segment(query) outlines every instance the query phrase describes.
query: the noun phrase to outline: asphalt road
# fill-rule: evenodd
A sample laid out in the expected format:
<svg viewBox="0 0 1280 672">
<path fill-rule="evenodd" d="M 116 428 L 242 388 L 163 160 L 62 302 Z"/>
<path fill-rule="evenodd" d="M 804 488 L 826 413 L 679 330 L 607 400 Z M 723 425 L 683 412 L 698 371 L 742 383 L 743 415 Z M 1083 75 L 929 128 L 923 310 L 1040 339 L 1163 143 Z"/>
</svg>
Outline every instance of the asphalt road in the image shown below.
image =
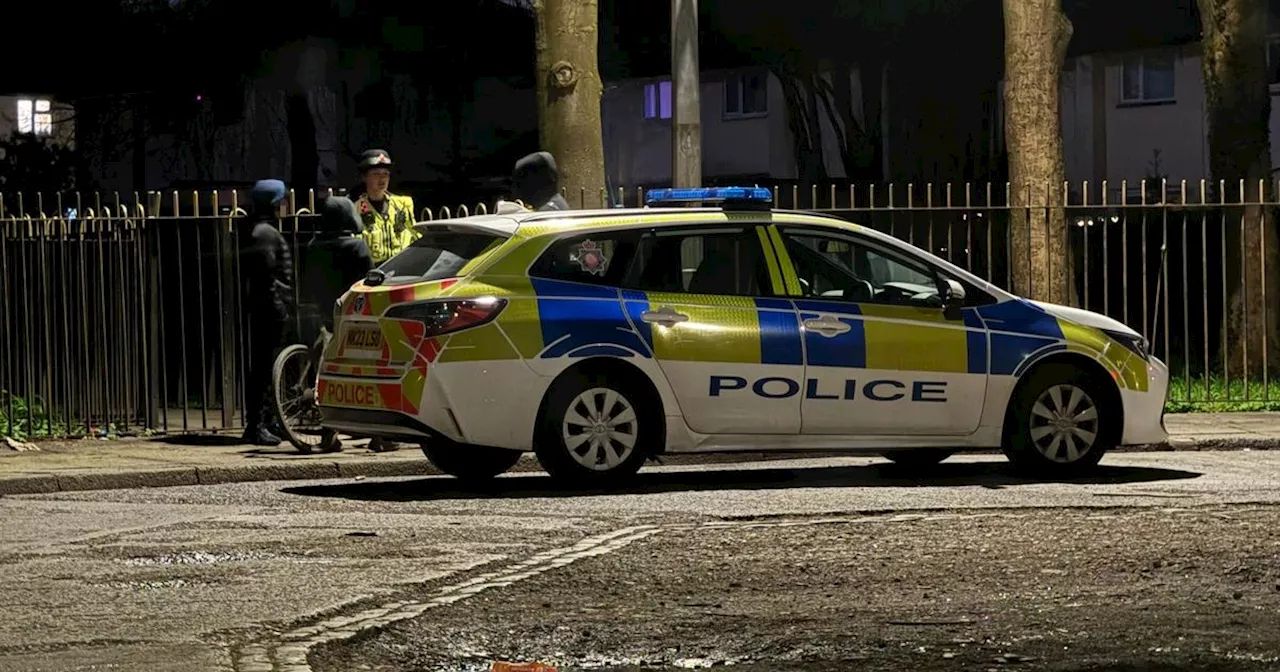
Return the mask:
<svg viewBox="0 0 1280 672">
<path fill-rule="evenodd" d="M 1073 550 L 1082 563 L 1125 541 L 1138 546 L 1112 561 L 1167 543 L 1169 557 L 1195 557 L 1240 547 L 1241 534 L 1258 543 L 1248 552 L 1280 558 L 1280 545 L 1256 530 L 1273 530 L 1280 497 L 1280 452 L 1182 452 L 1114 455 L 1096 477 L 1069 483 L 1033 483 L 1012 476 L 997 457 L 955 458 L 928 475 L 910 476 L 879 460 L 852 458 L 647 469 L 635 486 L 614 494 L 553 491 L 542 474 L 504 476 L 486 493 L 463 492 L 447 477 L 243 484 L 0 497 L 0 592 L 7 610 L 0 622 L 0 670 L 173 670 L 474 669 L 489 655 L 560 656 L 564 668 L 632 669 L 636 661 L 589 660 L 561 638 L 522 638 L 546 646 L 512 651 L 488 637 L 468 651 L 444 650 L 427 638 L 404 638 L 404 629 L 447 623 L 462 642 L 469 623 L 485 633 L 503 624 L 510 613 L 553 613 L 578 600 L 601 607 L 638 601 L 636 596 L 566 580 L 590 572 L 635 571 L 629 581 L 657 604 L 707 591 L 678 577 L 748 572 L 734 582 L 753 585 L 765 598 L 794 600 L 798 594 L 775 563 L 815 537 L 796 530 L 873 521 L 935 526 L 917 532 L 943 540 L 982 535 L 986 547 L 1031 538 L 1038 552 L 1089 534 L 1089 510 L 1145 507 L 1162 515 L 1108 528 L 1116 543 Z M 811 565 L 850 567 L 857 548 L 885 541 L 890 558 L 910 547 L 890 525 L 868 528 L 843 558 L 840 543 L 805 555 Z M 834 669 L 873 654 L 820 647 L 793 660 L 788 645 L 766 669 Z M 1223 649 L 1228 666 L 1263 664 L 1276 652 L 1265 638 L 1248 647 Z M 698 652 L 662 650 L 651 662 L 665 666 L 718 662 Z M 1036 517 L 1007 527 L 973 528 L 972 516 L 1021 514 Z M 817 605 L 806 597 L 784 611 L 797 622 L 820 622 Z M 1271 620 L 1280 623 L 1280 605 L 1231 596 Z M 865 603 L 863 594 L 837 584 L 825 590 L 844 603 Z M 925 567 L 905 579 L 938 582 L 947 564 Z M 687 632 L 670 632 L 671 649 L 698 638 Z M 1271 575 L 1254 573 L 1252 582 L 1271 590 Z M 1223 616 L 1250 633 L 1254 620 Z M 1247 518 L 1247 527 L 1206 524 Z M 348 639 L 371 628 L 386 628 L 382 634 Z M 805 642 L 805 629 L 779 626 Z M 1057 531 L 1028 538 L 1027 528 Z M 696 529 L 711 533 L 684 543 Z M 1243 549 L 1239 567 L 1254 562 Z M 1174 514 L 1197 511 L 1194 522 Z"/>
</svg>

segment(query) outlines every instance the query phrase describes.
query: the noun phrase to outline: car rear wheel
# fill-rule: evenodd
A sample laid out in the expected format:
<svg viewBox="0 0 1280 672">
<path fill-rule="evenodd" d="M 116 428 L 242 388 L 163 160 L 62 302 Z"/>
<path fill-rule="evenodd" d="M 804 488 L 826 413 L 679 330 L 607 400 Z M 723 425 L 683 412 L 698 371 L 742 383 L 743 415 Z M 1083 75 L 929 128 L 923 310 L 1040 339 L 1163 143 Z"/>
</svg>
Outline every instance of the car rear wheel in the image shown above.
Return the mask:
<svg viewBox="0 0 1280 672">
<path fill-rule="evenodd" d="M 1121 431 L 1120 401 L 1116 392 L 1107 387 L 1110 383 L 1068 364 L 1048 364 L 1033 371 L 1030 378 L 1013 399 L 1004 449 L 1006 455 L 1018 469 L 1040 476 L 1076 475 L 1095 467 L 1106 453 L 1118 443 Z"/>
<path fill-rule="evenodd" d="M 541 464 L 553 478 L 574 485 L 601 485 L 616 482 L 634 475 L 642 465 L 662 430 L 660 421 L 655 421 L 646 396 L 625 381 L 600 375 L 578 374 L 558 381 L 549 393 L 534 449 Z"/>
<path fill-rule="evenodd" d="M 953 455 L 954 451 L 943 449 L 911 449 L 883 453 L 884 457 L 900 467 L 919 469 L 935 466 Z"/>
<path fill-rule="evenodd" d="M 440 439 L 434 439 L 430 442 L 421 444 L 422 450 L 430 462 L 442 472 L 468 482 L 477 482 L 489 480 L 511 469 L 519 460 L 522 455 L 522 451 L 462 444 Z"/>
</svg>

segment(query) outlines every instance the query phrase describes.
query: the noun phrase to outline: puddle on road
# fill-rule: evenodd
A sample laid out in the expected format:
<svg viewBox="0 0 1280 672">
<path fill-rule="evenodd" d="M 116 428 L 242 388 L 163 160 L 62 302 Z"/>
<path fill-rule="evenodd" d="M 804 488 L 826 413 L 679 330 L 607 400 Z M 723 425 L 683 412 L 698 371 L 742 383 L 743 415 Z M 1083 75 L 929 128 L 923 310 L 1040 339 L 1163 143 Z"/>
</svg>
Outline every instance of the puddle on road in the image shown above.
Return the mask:
<svg viewBox="0 0 1280 672">
<path fill-rule="evenodd" d="M 121 561 L 124 565 L 133 566 L 164 566 L 195 565 L 204 566 L 224 563 L 269 560 L 282 557 L 276 554 L 255 551 L 239 552 L 201 552 L 197 551 L 168 554 L 157 556 L 149 556 L 128 558 Z"/>
</svg>

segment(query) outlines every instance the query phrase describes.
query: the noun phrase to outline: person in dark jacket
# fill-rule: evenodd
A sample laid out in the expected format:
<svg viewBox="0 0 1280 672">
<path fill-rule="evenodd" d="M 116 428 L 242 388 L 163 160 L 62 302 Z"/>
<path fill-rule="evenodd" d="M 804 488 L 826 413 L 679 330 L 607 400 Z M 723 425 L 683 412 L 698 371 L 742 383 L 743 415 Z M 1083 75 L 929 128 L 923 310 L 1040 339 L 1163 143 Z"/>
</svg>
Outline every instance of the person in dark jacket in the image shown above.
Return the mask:
<svg viewBox="0 0 1280 672">
<path fill-rule="evenodd" d="M 373 260 L 367 243 L 361 236 L 363 226 L 353 200 L 342 196 L 328 196 L 319 207 L 320 215 L 317 231 L 308 246 L 303 267 L 305 271 L 302 287 L 304 296 L 314 303 L 320 324 L 313 331 L 317 336 L 314 352 L 323 352 L 335 329 L 333 318 L 335 302 L 373 268 Z M 321 448 L 325 452 L 337 452 L 341 450 L 341 442 L 335 431 L 325 429 Z M 319 361 L 312 363 L 318 367 Z"/>
<path fill-rule="evenodd" d="M 513 198 L 520 200 L 527 206 L 535 210 L 571 210 L 569 204 L 559 192 L 559 179 L 558 170 L 554 157 L 548 152 L 543 151 L 527 155 L 516 162 L 512 178 Z"/>
<path fill-rule="evenodd" d="M 324 327 L 331 332 L 334 328 L 332 310 L 334 303 L 354 284 L 365 277 L 374 266 L 368 243 L 360 237 L 363 227 L 352 199 L 341 196 L 329 196 L 321 205 L 317 231 L 308 246 L 305 266 L 306 272 L 303 284 L 304 295 L 313 301 L 319 310 Z"/>
<path fill-rule="evenodd" d="M 245 404 L 244 442 L 262 446 L 277 446 L 283 440 L 270 429 L 276 422 L 268 399 L 274 359 L 288 329 L 293 306 L 293 263 L 289 246 L 279 229 L 287 189 L 281 180 L 261 180 L 251 190 L 250 232 L 243 240 L 241 268 L 245 293 L 244 305 L 250 325 Z"/>
</svg>

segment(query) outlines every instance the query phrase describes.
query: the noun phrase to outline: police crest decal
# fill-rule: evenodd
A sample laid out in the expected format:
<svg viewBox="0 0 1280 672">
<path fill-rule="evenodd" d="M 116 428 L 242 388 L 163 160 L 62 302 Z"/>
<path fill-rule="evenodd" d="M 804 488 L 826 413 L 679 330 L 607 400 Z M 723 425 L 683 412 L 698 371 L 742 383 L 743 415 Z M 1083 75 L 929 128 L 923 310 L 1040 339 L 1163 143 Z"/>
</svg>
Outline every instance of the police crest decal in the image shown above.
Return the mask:
<svg viewBox="0 0 1280 672">
<path fill-rule="evenodd" d="M 571 256 L 571 260 L 577 264 L 586 273 L 603 276 L 607 268 L 608 258 L 599 244 L 591 240 L 584 240 Z"/>
</svg>

